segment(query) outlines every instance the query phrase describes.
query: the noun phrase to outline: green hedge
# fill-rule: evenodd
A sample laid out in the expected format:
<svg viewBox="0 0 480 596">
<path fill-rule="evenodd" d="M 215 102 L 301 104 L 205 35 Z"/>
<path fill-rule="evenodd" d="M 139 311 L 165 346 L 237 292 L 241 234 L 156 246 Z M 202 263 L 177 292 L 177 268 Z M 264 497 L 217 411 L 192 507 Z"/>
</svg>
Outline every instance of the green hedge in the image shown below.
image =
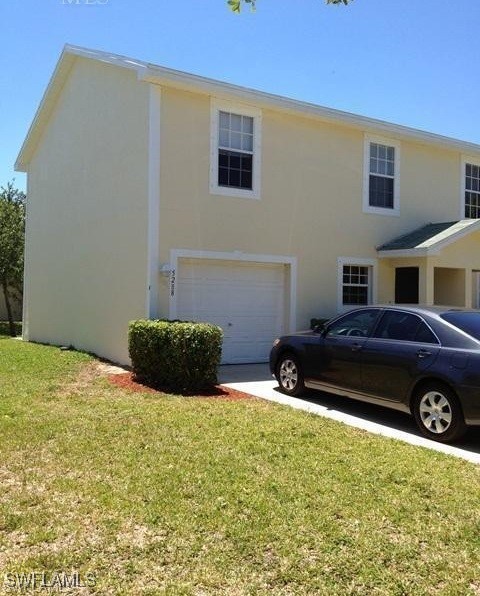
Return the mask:
<svg viewBox="0 0 480 596">
<path fill-rule="evenodd" d="M 217 382 L 217 368 L 220 363 L 223 333 L 220 327 L 205 323 L 157 320 L 137 320 L 129 323 L 129 352 L 135 377 L 140 381 L 155 387 L 182 393 L 197 391 L 214 386 Z"/>
<path fill-rule="evenodd" d="M 10 335 L 10 330 L 8 321 L 0 321 L 0 335 Z M 15 322 L 15 327 L 17 337 L 22 335 L 22 323 L 20 322 Z"/>
</svg>

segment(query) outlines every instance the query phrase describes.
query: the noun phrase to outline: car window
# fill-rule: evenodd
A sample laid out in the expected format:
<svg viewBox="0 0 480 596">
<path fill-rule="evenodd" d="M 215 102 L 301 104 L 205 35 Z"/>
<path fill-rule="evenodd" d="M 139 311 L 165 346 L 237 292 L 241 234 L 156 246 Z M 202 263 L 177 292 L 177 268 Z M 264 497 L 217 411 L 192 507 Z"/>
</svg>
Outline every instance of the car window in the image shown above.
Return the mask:
<svg viewBox="0 0 480 596">
<path fill-rule="evenodd" d="M 442 319 L 443 319 L 450 323 L 459 329 L 465 332 L 474 338 L 480 341 L 480 312 L 474 311 L 450 311 L 440 315 Z"/>
<path fill-rule="evenodd" d="M 438 344 L 439 342 L 437 338 L 430 328 L 422 321 L 417 331 L 415 338 L 415 342 Z"/>
<path fill-rule="evenodd" d="M 404 341 L 412 341 L 424 343 L 439 343 L 433 333 L 422 319 L 416 315 L 399 311 L 386 311 L 379 322 L 377 327 L 374 332 L 373 337 L 377 338 Z"/>
<path fill-rule="evenodd" d="M 352 312 L 337 320 L 327 327 L 325 337 L 367 337 L 370 333 L 377 318 L 379 311 L 375 309 L 368 309 L 364 310 Z"/>
</svg>

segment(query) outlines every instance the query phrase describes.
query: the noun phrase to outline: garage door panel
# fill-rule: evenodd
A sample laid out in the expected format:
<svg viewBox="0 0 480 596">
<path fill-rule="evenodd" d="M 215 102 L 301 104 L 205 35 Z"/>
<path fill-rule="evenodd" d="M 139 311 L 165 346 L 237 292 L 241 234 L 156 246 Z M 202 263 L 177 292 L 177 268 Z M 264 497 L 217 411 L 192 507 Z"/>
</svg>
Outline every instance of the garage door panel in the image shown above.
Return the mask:
<svg viewBox="0 0 480 596">
<path fill-rule="evenodd" d="M 284 332 L 285 310 L 285 265 L 196 259 L 180 259 L 177 281 L 177 316 L 182 319 L 211 322 L 220 326 L 224 332 L 224 339 L 222 361 L 226 363 L 258 362 L 267 360 L 273 339 Z"/>
</svg>

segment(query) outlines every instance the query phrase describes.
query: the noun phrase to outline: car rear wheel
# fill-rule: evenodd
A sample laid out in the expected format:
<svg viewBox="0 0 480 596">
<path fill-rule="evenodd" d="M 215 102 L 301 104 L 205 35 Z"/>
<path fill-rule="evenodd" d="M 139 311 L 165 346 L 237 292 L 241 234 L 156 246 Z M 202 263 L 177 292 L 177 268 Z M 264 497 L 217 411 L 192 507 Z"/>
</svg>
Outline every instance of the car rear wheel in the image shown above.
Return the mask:
<svg viewBox="0 0 480 596">
<path fill-rule="evenodd" d="M 431 439 L 441 442 L 450 442 L 459 439 L 466 431 L 466 427 L 462 410 L 457 398 L 453 391 L 448 387 L 440 383 L 430 383 L 425 385 L 416 393 L 413 405 L 413 413 L 417 424 L 422 434 Z"/>
<path fill-rule="evenodd" d="M 282 392 L 288 395 L 296 396 L 303 392 L 305 388 L 303 374 L 299 363 L 297 357 L 290 354 L 286 354 L 281 356 L 278 362 L 276 372 L 276 377 Z"/>
</svg>

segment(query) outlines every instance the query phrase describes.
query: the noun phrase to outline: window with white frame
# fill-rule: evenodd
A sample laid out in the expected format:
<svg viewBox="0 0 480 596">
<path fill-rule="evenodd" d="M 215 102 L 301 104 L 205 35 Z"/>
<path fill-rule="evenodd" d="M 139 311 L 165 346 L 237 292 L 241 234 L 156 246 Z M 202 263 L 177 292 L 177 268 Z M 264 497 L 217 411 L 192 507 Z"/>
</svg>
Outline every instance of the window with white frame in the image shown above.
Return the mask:
<svg viewBox="0 0 480 596">
<path fill-rule="evenodd" d="M 370 303 L 371 299 L 371 269 L 369 266 L 348 264 L 343 266 L 342 295 L 342 304 L 346 306 L 349 305 L 366 305 Z"/>
<path fill-rule="evenodd" d="M 253 155 L 254 121 L 253 117 L 223 111 L 219 111 L 218 165 L 218 186 L 253 190 Z"/>
<path fill-rule="evenodd" d="M 465 165 L 465 183 L 464 204 L 465 208 L 464 213 L 465 218 L 480 218 L 480 165 L 466 162 Z"/>
<path fill-rule="evenodd" d="M 260 131 L 261 111 L 247 106 L 238 106 L 229 102 L 221 102 L 214 100 L 212 104 L 211 161 L 210 184 L 211 193 L 254 198 L 259 198 L 260 154 Z"/>
<path fill-rule="evenodd" d="M 378 138 L 366 137 L 365 142 L 364 211 L 369 212 L 388 214 L 399 214 L 399 159 L 400 147 L 398 143 Z"/>
<path fill-rule="evenodd" d="M 377 295 L 377 259 L 350 257 L 338 257 L 337 261 L 338 273 L 337 280 L 338 284 L 337 289 L 337 306 L 339 313 L 353 307 L 368 304 L 376 303 Z"/>
</svg>

